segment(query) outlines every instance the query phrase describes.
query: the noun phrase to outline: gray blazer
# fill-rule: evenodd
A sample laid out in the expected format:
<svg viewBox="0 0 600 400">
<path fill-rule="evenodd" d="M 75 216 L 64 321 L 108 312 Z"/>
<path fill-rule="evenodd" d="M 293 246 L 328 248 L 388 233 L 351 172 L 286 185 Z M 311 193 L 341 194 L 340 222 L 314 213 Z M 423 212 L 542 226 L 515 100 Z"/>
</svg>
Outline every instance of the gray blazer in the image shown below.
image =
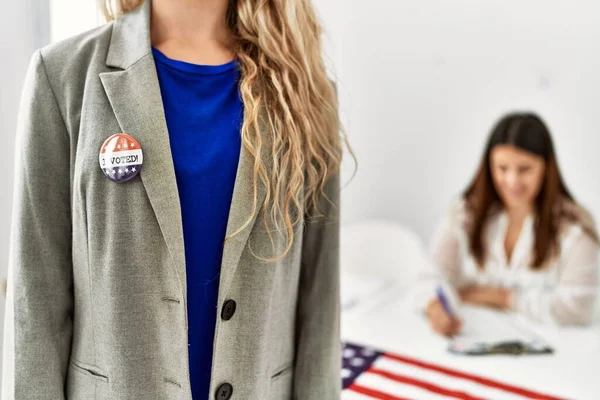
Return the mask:
<svg viewBox="0 0 600 400">
<path fill-rule="evenodd" d="M 113 22 L 38 50 L 31 58 L 20 108 L 17 137 L 14 206 L 11 233 L 5 327 L 2 399 L 141 399 L 146 400 L 191 399 L 188 357 L 185 258 L 179 199 L 159 85 L 151 51 L 149 30 L 150 0 Z M 328 217 L 299 224 L 293 248 L 281 262 L 265 263 L 255 258 L 250 251 L 271 256 L 271 242 L 260 218 L 224 244 L 219 291 L 210 398 L 266 400 L 270 399 L 327 400 L 340 398 L 339 263 L 339 174 L 327 183 L 327 194 L 334 204 L 321 200 Z M 137 139 L 144 151 L 144 163 L 139 175 L 127 183 L 114 183 L 101 172 L 98 159 L 100 147 L 106 138 L 117 132 L 127 132 Z M 227 235 L 240 228 L 252 212 L 252 156 L 242 148 L 227 228 Z M 230 298 L 237 302 L 236 312 L 230 320 L 221 319 L 221 307 Z M 274 234 L 276 251 L 281 251 L 285 242 Z M 259 205 L 265 197 L 264 187 L 258 186 Z"/>
</svg>

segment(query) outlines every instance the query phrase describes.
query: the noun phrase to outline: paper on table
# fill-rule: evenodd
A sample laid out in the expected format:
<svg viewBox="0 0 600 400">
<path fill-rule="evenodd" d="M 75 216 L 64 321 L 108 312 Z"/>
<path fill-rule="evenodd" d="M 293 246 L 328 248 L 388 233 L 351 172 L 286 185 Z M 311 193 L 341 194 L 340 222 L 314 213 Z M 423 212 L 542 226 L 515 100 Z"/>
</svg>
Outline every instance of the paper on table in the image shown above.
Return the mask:
<svg viewBox="0 0 600 400">
<path fill-rule="evenodd" d="M 518 324 L 515 318 L 504 312 L 482 307 L 463 305 L 460 309 L 460 313 L 463 323 L 463 328 L 458 338 L 480 341 L 486 343 L 494 343 L 512 341 L 531 342 L 539 338 L 531 332 Z"/>
<path fill-rule="evenodd" d="M 515 316 L 504 312 L 480 307 L 465 306 L 459 311 L 464 323 L 462 332 L 451 341 L 448 350 L 453 353 L 474 355 L 497 354 L 551 354 L 554 350 L 546 341 L 534 332 L 521 324 Z"/>
</svg>

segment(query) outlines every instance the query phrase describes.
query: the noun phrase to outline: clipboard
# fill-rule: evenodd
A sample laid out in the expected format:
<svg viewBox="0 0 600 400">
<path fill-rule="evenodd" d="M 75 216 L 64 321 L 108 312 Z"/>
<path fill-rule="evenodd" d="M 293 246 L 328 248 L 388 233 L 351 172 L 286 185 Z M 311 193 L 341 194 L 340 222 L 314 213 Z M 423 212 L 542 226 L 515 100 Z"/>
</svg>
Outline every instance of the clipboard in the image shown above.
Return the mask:
<svg viewBox="0 0 600 400">
<path fill-rule="evenodd" d="M 515 316 L 499 310 L 493 310 L 488 308 L 472 306 L 462 306 L 460 312 L 464 325 L 460 334 L 451 339 L 448 348 L 449 353 L 474 356 L 487 355 L 545 355 L 554 353 L 553 347 L 537 334 L 520 323 Z"/>
<path fill-rule="evenodd" d="M 506 341 L 494 343 L 487 343 L 465 339 L 457 338 L 452 340 L 448 348 L 450 353 L 474 356 L 483 355 L 523 355 L 546 354 L 554 354 L 554 349 L 547 344 L 538 342 Z"/>
</svg>

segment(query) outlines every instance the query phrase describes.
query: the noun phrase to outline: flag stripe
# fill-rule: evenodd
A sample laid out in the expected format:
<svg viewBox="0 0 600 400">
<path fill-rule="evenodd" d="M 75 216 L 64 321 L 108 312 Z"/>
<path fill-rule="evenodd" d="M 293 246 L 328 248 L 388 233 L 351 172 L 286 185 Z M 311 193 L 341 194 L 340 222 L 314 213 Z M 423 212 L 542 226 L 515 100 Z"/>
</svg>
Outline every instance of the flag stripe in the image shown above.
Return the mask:
<svg viewBox="0 0 600 400">
<path fill-rule="evenodd" d="M 444 395 L 464 400 L 486 400 L 484 398 L 472 396 L 465 392 L 446 389 L 428 382 L 404 376 L 380 369 L 376 368 L 372 368 L 367 371 L 395 381 L 419 387 L 435 393 Z"/>
<path fill-rule="evenodd" d="M 364 372 L 355 383 L 361 387 L 380 392 L 390 396 L 396 396 L 404 398 L 413 399 L 444 400 L 456 400 L 452 397 L 432 392 L 424 388 L 392 380 L 382 376 L 368 372 Z"/>
<path fill-rule="evenodd" d="M 390 395 L 383 392 L 368 388 L 354 383 L 347 389 L 355 392 L 366 395 L 376 399 L 383 400 L 410 400 L 405 398 Z"/>
<path fill-rule="evenodd" d="M 532 399 L 543 400 L 563 400 L 563 399 L 540 393 L 526 389 L 498 382 L 491 379 L 481 377 L 443 367 L 429 363 L 390 353 L 385 353 L 382 357 L 388 358 L 422 368 L 438 372 L 455 377 L 479 383 L 488 386 L 496 388 Z"/>
<path fill-rule="evenodd" d="M 448 389 L 465 391 L 467 393 L 488 399 L 501 400 L 524 400 L 528 398 L 510 392 L 480 384 L 472 381 L 456 378 L 439 372 L 421 368 L 412 365 L 399 362 L 390 358 L 380 357 L 373 365 L 373 367 L 389 371 L 396 374 L 416 379 L 432 382 Z"/>
</svg>

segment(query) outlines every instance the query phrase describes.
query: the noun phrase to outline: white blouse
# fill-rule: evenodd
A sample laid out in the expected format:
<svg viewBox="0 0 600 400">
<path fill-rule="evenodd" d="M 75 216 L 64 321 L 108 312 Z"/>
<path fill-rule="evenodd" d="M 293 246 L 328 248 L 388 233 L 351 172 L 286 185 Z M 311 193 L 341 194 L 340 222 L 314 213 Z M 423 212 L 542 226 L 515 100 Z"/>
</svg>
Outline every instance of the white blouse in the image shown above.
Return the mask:
<svg viewBox="0 0 600 400">
<path fill-rule="evenodd" d="M 470 285 L 483 285 L 511 288 L 511 308 L 533 320 L 545 323 L 564 325 L 583 325 L 591 323 L 600 286 L 599 271 L 599 247 L 596 241 L 585 232 L 581 224 L 572 223 L 566 224 L 562 227 L 559 235 L 560 253 L 546 264 L 541 270 L 532 270 L 529 266 L 533 256 L 534 236 L 534 216 L 529 216 L 525 221 L 512 253 L 511 260 L 507 260 L 504 244 L 508 223 L 508 217 L 505 212 L 499 211 L 489 218 L 485 231 L 485 247 L 488 253 L 484 267 L 480 269 L 470 251 L 466 228 L 467 216 L 465 200 L 460 200 L 453 205 L 436 231 L 431 249 L 431 270 L 446 288 L 457 289 Z M 451 296 L 458 297 L 455 291 Z"/>
</svg>

